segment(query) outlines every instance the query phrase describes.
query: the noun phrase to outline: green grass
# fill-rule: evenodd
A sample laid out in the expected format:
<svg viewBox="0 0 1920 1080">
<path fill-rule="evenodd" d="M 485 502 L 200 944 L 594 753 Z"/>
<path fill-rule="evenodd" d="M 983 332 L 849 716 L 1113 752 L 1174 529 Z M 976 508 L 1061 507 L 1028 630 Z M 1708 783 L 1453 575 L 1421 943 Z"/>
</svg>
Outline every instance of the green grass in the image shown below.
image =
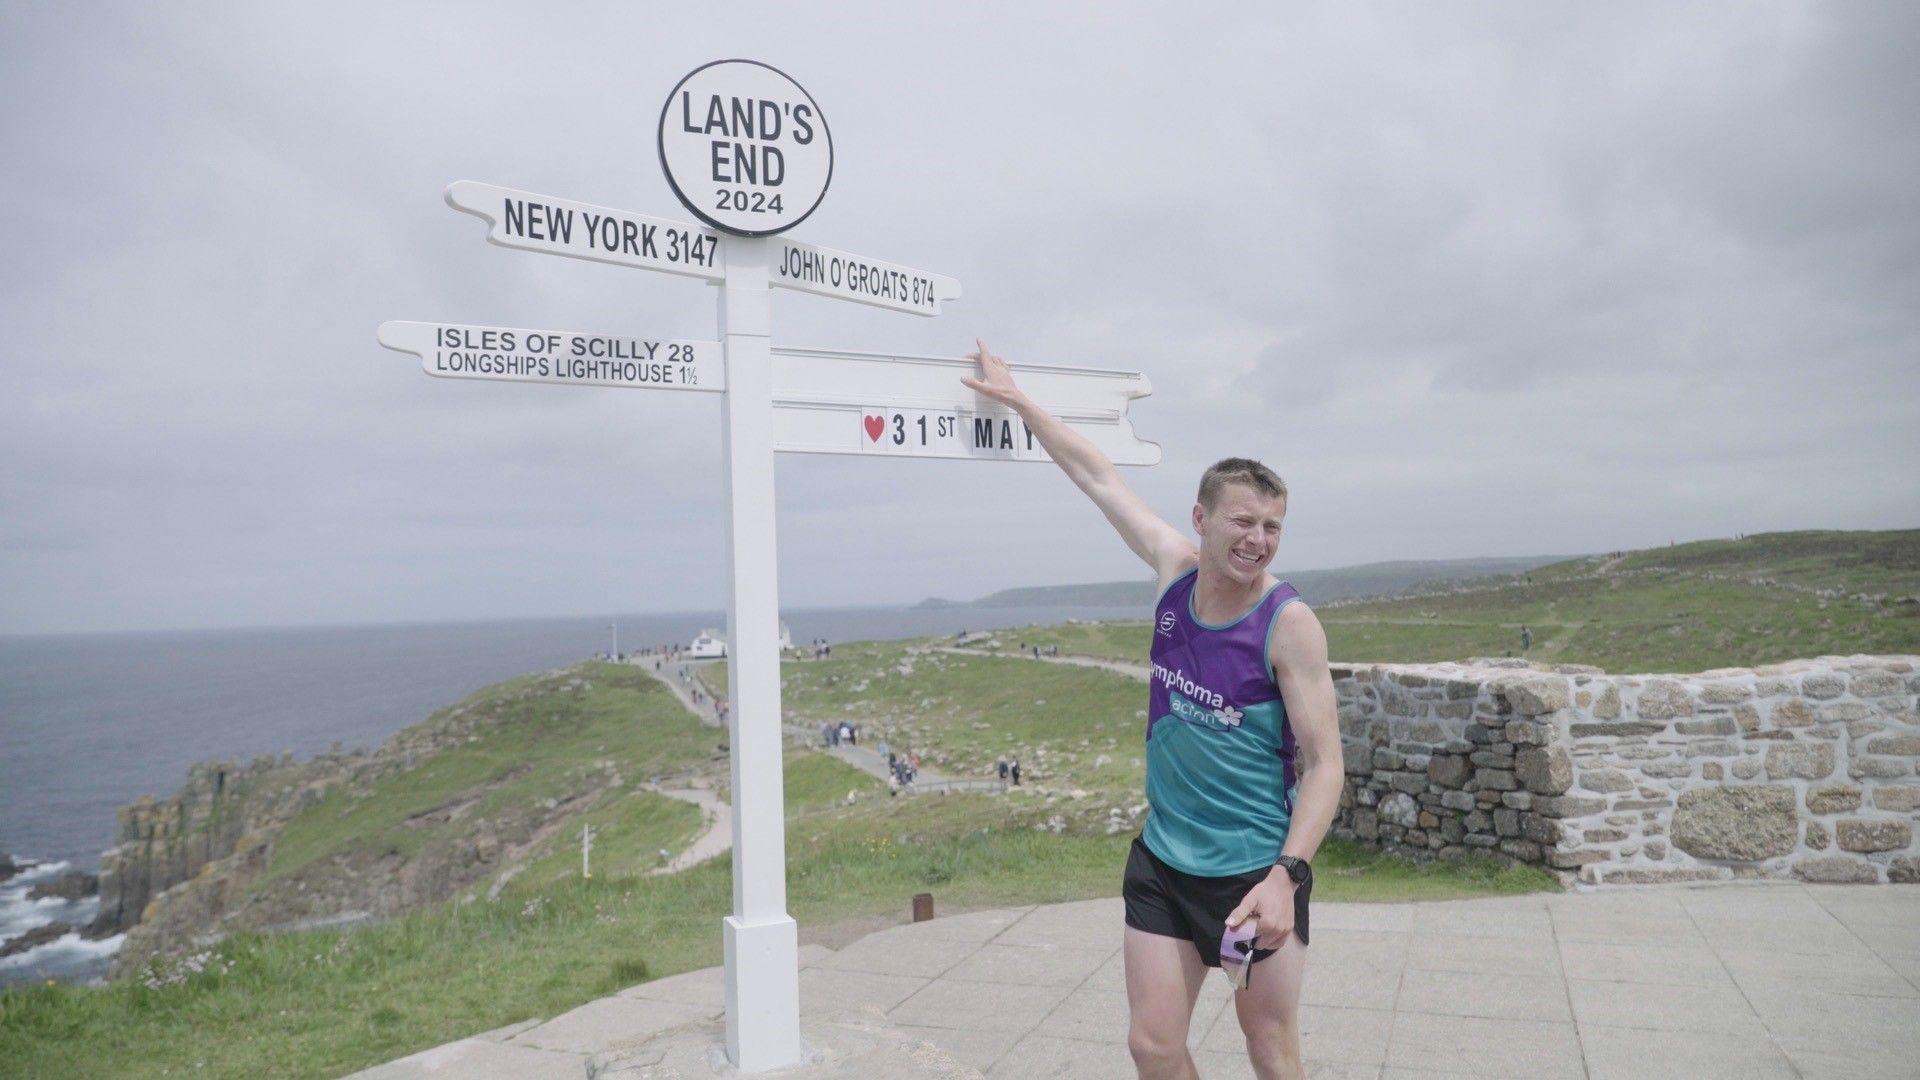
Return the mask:
<svg viewBox="0 0 1920 1080">
<path fill-rule="evenodd" d="M 1140 747 L 1148 689 L 1139 679 L 1098 669 L 1039 664 L 1015 659 L 939 653 L 909 654 L 916 642 L 867 642 L 836 646 L 831 660 L 786 662 L 782 669 L 783 709 L 809 728 L 846 718 L 859 724 L 862 744 L 920 753 L 924 768 L 964 779 L 994 776 L 999 756 L 1017 757 L 1030 784 L 1107 793 L 1139 792 L 1144 777 Z M 704 679 L 724 684 L 724 665 L 716 663 L 701 673 Z"/>
<path fill-rule="evenodd" d="M 635 875 L 667 862 L 657 854 L 663 847 L 677 853 L 698 834 L 704 823 L 700 809 L 690 803 L 642 790 L 634 790 L 613 801 L 576 817 L 566 828 L 558 831 L 504 890 L 504 895 L 520 896 L 539 892 L 554 884 L 578 878 L 581 873 L 580 833 L 582 825 L 592 825 L 593 835 L 590 865 L 595 876 L 622 877 Z"/>
<path fill-rule="evenodd" d="M 844 802 L 850 791 L 862 798 L 885 793 L 885 782 L 853 766 L 825 754 L 809 750 L 791 749 L 785 755 L 784 778 L 785 805 L 790 812 L 794 811 L 836 806 Z"/>
<path fill-rule="evenodd" d="M 1057 647 L 1060 653 L 1143 664 L 1147 662 L 1150 639 L 1150 622 L 1143 618 L 1137 621 L 1083 622 L 996 632 L 984 640 L 978 635 L 970 639 L 967 648 L 979 648 L 1010 656 L 1032 654 L 1021 646 Z"/>
<path fill-rule="evenodd" d="M 396 769 L 360 785 L 340 785 L 285 827 L 260 886 L 337 859 L 416 855 L 423 845 L 471 835 L 520 809 L 548 800 L 584 799 L 579 809 L 602 823 L 620 822 L 669 839 L 688 828 L 686 815 L 632 795 L 634 785 L 651 777 L 679 773 L 704 765 L 714 753 L 715 733 L 698 725 L 656 680 L 629 666 L 591 662 L 561 673 L 530 676 L 489 687 L 425 722 L 418 736 L 451 745 L 423 757 L 413 769 Z M 613 775 L 621 777 L 621 786 L 609 786 Z"/>
</svg>

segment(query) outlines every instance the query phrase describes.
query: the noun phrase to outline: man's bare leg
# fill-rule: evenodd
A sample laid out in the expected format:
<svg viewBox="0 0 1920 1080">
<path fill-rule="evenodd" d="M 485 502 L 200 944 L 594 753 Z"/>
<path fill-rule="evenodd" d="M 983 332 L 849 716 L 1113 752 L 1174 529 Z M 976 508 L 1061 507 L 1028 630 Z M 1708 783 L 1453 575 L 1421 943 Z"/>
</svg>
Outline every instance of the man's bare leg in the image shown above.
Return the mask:
<svg viewBox="0 0 1920 1080">
<path fill-rule="evenodd" d="M 1305 1076 L 1301 1057 L 1299 1005 L 1307 951 L 1296 936 L 1289 935 L 1283 946 L 1272 955 L 1254 964 L 1249 987 L 1234 994 L 1237 1014 L 1247 1045 L 1250 1059 L 1259 1080 L 1294 1080 Z"/>
<path fill-rule="evenodd" d="M 1129 1048 L 1141 1080 L 1198 1080 L 1198 1073 L 1186 1046 L 1191 1018 L 1207 970 L 1191 941 L 1150 933 L 1127 926 L 1123 950 L 1130 1015 Z"/>
</svg>

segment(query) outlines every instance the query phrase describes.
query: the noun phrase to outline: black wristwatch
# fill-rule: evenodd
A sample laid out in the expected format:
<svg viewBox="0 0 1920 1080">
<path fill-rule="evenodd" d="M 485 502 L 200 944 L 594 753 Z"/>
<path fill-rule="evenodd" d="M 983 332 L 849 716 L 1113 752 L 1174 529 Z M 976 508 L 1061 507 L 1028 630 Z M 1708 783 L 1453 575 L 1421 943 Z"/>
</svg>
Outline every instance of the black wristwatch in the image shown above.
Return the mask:
<svg viewBox="0 0 1920 1080">
<path fill-rule="evenodd" d="M 1276 860 L 1276 864 L 1284 868 L 1290 878 L 1296 885 L 1307 882 L 1311 879 L 1311 867 L 1307 861 L 1293 856 L 1282 854 Z"/>
</svg>

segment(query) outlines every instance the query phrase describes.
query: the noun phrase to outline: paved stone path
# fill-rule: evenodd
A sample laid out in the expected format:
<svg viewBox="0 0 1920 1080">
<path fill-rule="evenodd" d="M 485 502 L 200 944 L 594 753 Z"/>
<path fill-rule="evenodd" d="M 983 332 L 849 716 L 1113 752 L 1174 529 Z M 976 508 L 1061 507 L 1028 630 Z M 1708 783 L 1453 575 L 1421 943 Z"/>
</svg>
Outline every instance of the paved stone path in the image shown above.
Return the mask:
<svg viewBox="0 0 1920 1080">
<path fill-rule="evenodd" d="M 1118 661 L 1071 654 L 1062 654 L 1055 656 L 1043 655 L 1036 657 L 1029 653 L 1011 652 L 997 652 L 989 650 L 962 647 L 942 646 L 938 651 L 959 655 L 993 657 L 1096 668 L 1110 671 L 1144 681 L 1151 677 L 1150 665 L 1134 662 Z"/>
<path fill-rule="evenodd" d="M 1413 904 L 1317 903 L 1302 1009 L 1304 1051 L 1311 1076 L 1395 1080 L 1433 1076 L 1615 1078 L 1914 1077 L 1920 1057 L 1920 886 L 1826 886 L 1759 882 L 1614 888 L 1600 892 Z M 826 1055 L 819 1064 L 784 1075 L 863 1077 L 1125 1078 L 1134 1076 L 1127 1050 L 1119 900 L 982 911 L 880 930 L 837 951 L 807 946 L 800 978 L 805 1036 Z M 711 1077 L 722 1006 L 722 971 L 712 968 L 642 984 L 548 1020 L 531 1020 L 355 1074 L 365 1080 L 410 1080 L 421 1077 Z M 1203 991 L 1189 1041 L 1203 1077 L 1251 1077 L 1224 981 L 1215 974 Z"/>
<path fill-rule="evenodd" d="M 820 746 L 817 726 L 808 724 L 783 724 L 785 731 L 799 743 L 809 749 L 829 754 L 883 781 L 890 775 L 884 754 L 868 745 L 847 743 L 832 747 Z M 692 672 L 714 661 L 682 661 L 666 663 L 656 671 L 649 660 L 636 665 L 670 689 L 687 710 L 708 726 L 722 726 L 713 699 L 709 694 L 703 703 L 696 704 L 691 697 L 692 683 L 678 679 L 677 670 L 684 663 Z M 903 790 L 903 794 L 922 794 L 954 790 L 993 790 L 1000 786 L 996 780 L 949 777 L 930 768 L 923 767 L 916 782 Z"/>
<path fill-rule="evenodd" d="M 666 865 L 649 870 L 647 876 L 675 873 L 729 851 L 731 847 L 731 804 L 720 800 L 715 793 L 703 788 L 668 788 L 648 784 L 648 789 L 662 795 L 693 804 L 702 810 L 706 823 L 705 829 L 688 847 L 672 857 Z"/>
</svg>

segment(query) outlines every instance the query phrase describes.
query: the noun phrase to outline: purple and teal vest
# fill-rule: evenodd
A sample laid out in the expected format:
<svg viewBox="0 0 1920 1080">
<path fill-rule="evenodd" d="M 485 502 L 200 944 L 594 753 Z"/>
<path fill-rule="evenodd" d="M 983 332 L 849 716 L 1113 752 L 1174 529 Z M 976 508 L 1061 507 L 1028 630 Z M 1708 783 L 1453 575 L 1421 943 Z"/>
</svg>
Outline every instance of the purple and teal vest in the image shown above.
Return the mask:
<svg viewBox="0 0 1920 1080">
<path fill-rule="evenodd" d="M 1148 711 L 1146 789 L 1150 809 L 1142 840 L 1157 857 L 1177 869 L 1196 876 L 1225 877 L 1272 866 L 1288 833 L 1297 780 L 1294 768 L 1295 742 L 1269 658 L 1269 641 L 1280 609 L 1302 598 L 1292 585 L 1280 581 L 1240 617 L 1219 626 L 1197 619 L 1192 603 L 1198 568 L 1173 581 L 1160 596 L 1153 621 L 1150 706 Z"/>
</svg>

